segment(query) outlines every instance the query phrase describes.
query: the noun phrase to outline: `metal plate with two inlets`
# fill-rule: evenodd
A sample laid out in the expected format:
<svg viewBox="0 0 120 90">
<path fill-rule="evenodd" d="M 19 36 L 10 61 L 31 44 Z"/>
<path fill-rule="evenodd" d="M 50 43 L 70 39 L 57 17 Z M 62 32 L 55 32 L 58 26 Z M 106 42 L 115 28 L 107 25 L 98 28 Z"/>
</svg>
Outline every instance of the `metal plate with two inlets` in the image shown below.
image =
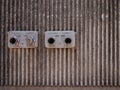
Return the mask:
<svg viewBox="0 0 120 90">
<path fill-rule="evenodd" d="M 46 31 L 45 34 L 45 47 L 48 48 L 74 48 L 75 46 L 75 32 L 73 31 Z"/>
<path fill-rule="evenodd" d="M 38 32 L 36 31 L 9 31 L 8 34 L 8 47 L 11 48 L 34 48 L 38 47 Z"/>
</svg>

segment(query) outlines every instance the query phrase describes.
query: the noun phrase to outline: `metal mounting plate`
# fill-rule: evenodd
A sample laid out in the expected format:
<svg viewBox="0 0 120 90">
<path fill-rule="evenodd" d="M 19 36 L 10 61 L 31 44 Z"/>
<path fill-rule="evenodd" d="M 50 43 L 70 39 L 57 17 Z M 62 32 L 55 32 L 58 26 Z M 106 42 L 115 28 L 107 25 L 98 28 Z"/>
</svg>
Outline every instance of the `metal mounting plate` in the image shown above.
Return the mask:
<svg viewBox="0 0 120 90">
<path fill-rule="evenodd" d="M 45 34 L 45 47 L 48 48 L 74 48 L 75 46 L 75 32 L 73 31 L 46 31 Z M 52 41 L 50 43 L 49 40 L 52 40 L 53 38 L 54 40 L 53 44 Z"/>
<path fill-rule="evenodd" d="M 8 34 L 8 47 L 11 48 L 36 48 L 38 45 L 38 32 L 36 31 L 9 31 Z"/>
</svg>

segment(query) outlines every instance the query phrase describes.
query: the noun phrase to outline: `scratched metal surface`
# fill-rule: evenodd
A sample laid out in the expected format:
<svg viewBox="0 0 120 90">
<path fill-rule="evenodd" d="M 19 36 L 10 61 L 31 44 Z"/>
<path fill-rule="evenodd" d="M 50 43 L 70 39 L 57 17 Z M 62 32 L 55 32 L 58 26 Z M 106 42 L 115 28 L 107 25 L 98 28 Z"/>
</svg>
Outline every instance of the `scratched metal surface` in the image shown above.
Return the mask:
<svg viewBox="0 0 120 90">
<path fill-rule="evenodd" d="M 0 0 L 0 86 L 120 86 L 120 0 Z M 46 49 L 44 45 L 44 32 L 50 30 L 71 30 L 76 31 L 77 35 L 76 36 L 76 49 Z M 7 32 L 13 30 L 24 30 L 39 31 L 39 47 L 35 49 L 9 49 L 7 45 Z"/>
</svg>

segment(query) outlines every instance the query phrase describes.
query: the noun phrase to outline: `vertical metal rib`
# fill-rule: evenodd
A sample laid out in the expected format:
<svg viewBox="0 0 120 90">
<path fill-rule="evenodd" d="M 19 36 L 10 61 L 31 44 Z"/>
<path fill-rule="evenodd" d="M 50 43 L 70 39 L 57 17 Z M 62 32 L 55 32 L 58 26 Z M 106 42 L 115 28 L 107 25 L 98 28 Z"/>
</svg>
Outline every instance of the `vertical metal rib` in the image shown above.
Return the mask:
<svg viewBox="0 0 120 90">
<path fill-rule="evenodd" d="M 101 39 L 101 29 L 102 31 L 101 26 L 101 3 L 100 5 L 101 1 L 101 0 L 98 1 L 99 5 L 98 3 L 98 10 L 97 8 L 98 12 L 98 40 L 97 38 L 98 42 L 98 50 L 97 54 L 98 58 L 97 57 L 98 61 L 97 64 L 97 68 L 98 74 L 97 72 L 98 77 L 97 75 L 98 79 L 98 85 L 101 85 L 101 41 L 100 43 Z"/>
<path fill-rule="evenodd" d="M 88 70 L 89 72 L 88 71 L 89 77 L 89 83 L 88 81 L 89 85 L 92 85 L 92 15 L 93 17 L 92 12 L 93 14 L 91 6 L 93 6 L 92 3 L 93 2 L 89 2 L 88 6 L 88 10 L 91 12 L 88 13 L 89 23 L 88 27 L 89 31 L 89 36 L 88 34 L 89 38 L 89 42 L 88 40 L 89 46 L 88 45 L 89 51 L 88 49 L 89 57 L 89 66 L 88 64 L 89 68 Z"/>
<path fill-rule="evenodd" d="M 62 71 L 63 71 L 62 74 L 63 74 L 62 76 L 63 78 L 62 77 L 63 80 L 62 85 L 66 85 L 67 84 L 67 80 L 66 73 L 67 75 L 66 71 L 67 72 L 66 66 L 67 67 L 66 63 L 67 65 L 66 55 L 67 57 L 66 52 L 67 52 L 66 49 L 63 49 L 63 52 L 61 52 L 65 54 L 62 56 L 58 56 L 63 58 L 62 59 L 63 63 L 62 61 L 62 68 L 63 66 Z M 63 30 L 67 29 L 66 28 L 67 22 L 66 24 L 62 24 L 64 25 Z M 58 12 L 64 17 L 65 16 L 64 13 L 62 13 Z M 68 7 L 64 7 L 65 6 L 66 3 L 62 4 L 64 5 L 63 7 L 66 9 Z M 68 21 L 64 20 L 62 22 L 64 23 Z M 67 0 L 64 1 L 67 2 Z M 62 10 L 64 9 L 60 9 Z M 67 15 L 69 16 L 69 14 Z M 69 21 L 69 17 L 68 18 Z M 69 3 L 69 2 L 68 1 L 68 3 Z M 65 11 L 63 11 L 63 12 L 64 12 Z M 67 16 L 66 17 L 67 19 Z M 68 27 L 69 27 L 69 26 L 68 25 Z"/>
<path fill-rule="evenodd" d="M 76 36 L 76 64 L 75 68 L 76 74 L 75 72 L 76 77 L 75 75 L 76 78 L 75 79 L 76 83 L 75 83 L 78 87 L 79 83 L 79 77 L 80 79 L 79 74 L 79 69 L 80 71 L 79 67 L 80 69 L 79 63 L 80 65 L 79 61 L 80 63 L 79 59 L 80 59 L 79 53 L 80 55 L 80 44 L 79 46 L 80 40 L 80 36 L 79 38 L 80 30 L 80 10 L 79 12 L 80 4 L 80 0 L 77 0 L 75 4 L 76 6 L 76 33 L 77 31 Z"/>
<path fill-rule="evenodd" d="M 51 30 L 53 31 L 55 29 L 54 25 L 55 27 L 54 22 L 55 15 L 53 9 L 54 11 L 54 0 L 48 1 L 50 0 L 46 1 L 47 5 L 48 7 L 49 5 L 48 9 L 49 8 L 47 12 L 49 12 L 49 15 L 48 13 L 47 18 L 49 19 L 49 23 L 48 21 L 49 25 L 46 25 L 49 27 L 47 29 L 48 31 Z M 49 68 L 50 70 L 50 85 L 53 86 L 54 82 L 54 49 L 50 49 L 49 55 L 50 53 L 50 59 L 49 57 L 50 60 L 50 64 L 49 62 L 50 66 Z M 50 3 L 47 3 L 48 2 Z"/>
<path fill-rule="evenodd" d="M 21 49 L 21 57 L 22 55 L 21 62 L 21 86 L 24 86 L 25 82 L 24 84 L 25 80 L 24 76 L 25 72 L 25 62 L 24 64 L 25 58 L 24 59 L 25 55 L 24 57 L 25 53 L 25 49 Z M 22 23 L 21 28 L 22 30 L 26 29 L 24 28 L 25 22 L 24 23 L 25 19 L 25 15 L 24 17 L 25 11 L 25 9 L 24 0 L 22 0 L 21 3 L 21 11 L 22 9 L 21 13 L 22 11 L 21 18 L 22 21 L 20 22 Z"/>
<path fill-rule="evenodd" d="M 118 1 L 118 13 L 119 11 L 118 16 L 118 33 L 119 33 L 118 38 L 118 48 L 119 46 L 118 53 L 118 66 L 119 64 L 118 69 L 118 73 L 119 71 L 118 76 L 118 85 L 120 85 L 120 64 L 119 66 L 120 62 L 120 31 L 119 31 L 120 29 L 120 1 Z"/>
<path fill-rule="evenodd" d="M 105 67 L 106 72 L 105 73 L 105 78 L 106 84 L 108 87 L 109 77 L 109 65 L 108 67 L 109 61 L 109 47 L 108 49 L 109 43 L 109 38 L 108 40 L 109 36 L 109 17 L 108 19 L 109 15 L 109 2 L 108 4 L 109 0 L 107 0 L 105 1 L 106 9 L 105 7 L 106 14 L 105 18 L 106 16 L 105 26 L 106 32 L 105 36 L 106 36 L 105 40 L 106 38 L 106 43 L 105 41 L 106 45 L 105 48 L 106 46 L 105 52 L 106 50 L 105 54 L 106 58 Z"/>
<path fill-rule="evenodd" d="M 39 31 L 36 29 L 38 29 L 37 25 L 38 26 L 37 22 L 38 18 L 38 12 L 37 14 L 38 10 L 38 0 L 34 0 L 36 1 L 32 2 L 33 6 L 32 4 L 33 8 L 32 7 L 33 14 L 32 12 L 33 16 L 33 27 L 34 31 Z M 34 78 L 33 79 L 33 85 L 36 85 L 37 83 L 36 79 L 37 80 L 36 76 L 37 78 L 37 54 L 36 56 L 37 52 L 37 48 L 33 49 L 34 54 L 33 52 L 33 60 L 34 58 L 33 63 L 33 77 L 36 77 Z M 33 5 L 33 3 L 34 3 L 34 4 Z"/>
<path fill-rule="evenodd" d="M 89 60 L 88 55 L 88 31 L 89 33 L 88 28 L 88 1 L 86 0 L 84 0 L 84 11 L 85 9 L 84 16 L 85 16 L 84 19 L 84 69 L 85 67 L 84 74 L 84 85 L 86 86 L 88 82 L 86 81 L 88 81 L 87 79 L 88 75 L 87 77 L 88 73 L 88 69 L 87 71 L 88 67 L 88 65 L 87 61 Z M 93 33 L 94 33 L 94 32 L 93 31 Z M 93 65 L 94 65 L 94 64 L 93 63 Z"/>
<path fill-rule="evenodd" d="M 28 66 L 29 62 L 28 64 L 29 60 L 29 51 L 30 50 L 26 49 L 26 53 L 25 56 L 26 54 L 25 61 L 25 85 L 27 86 L 29 82 L 29 66 L 28 68 L 29 64 Z M 29 5 L 28 0 L 26 0 L 26 6 L 25 4 L 26 9 L 26 13 L 25 17 L 26 23 L 26 28 L 24 29 L 29 30 L 29 17 L 28 19 L 29 13 L 28 14 L 29 10 Z"/>
<path fill-rule="evenodd" d="M 109 37 L 110 41 L 110 57 L 109 55 L 110 59 L 110 85 L 114 84 L 113 83 L 113 57 L 114 59 L 113 52 L 113 40 L 114 42 L 113 38 L 114 40 L 113 33 L 114 35 L 113 28 L 114 28 L 113 25 L 114 24 L 113 19 L 113 4 L 112 0 L 110 0 L 110 27 L 109 25 L 110 29 L 109 27 L 110 31 L 110 39 Z"/>
<path fill-rule="evenodd" d="M 119 38 L 118 40 L 119 33 L 118 35 L 119 32 L 118 25 L 119 27 L 118 23 L 118 19 L 116 19 L 120 17 L 117 15 L 120 15 L 116 13 L 120 12 L 118 10 L 119 1 L 116 0 L 114 4 L 114 23 L 115 27 L 114 25 L 115 32 L 114 37 L 114 54 L 113 52 L 114 56 L 114 61 L 115 59 L 114 68 L 115 66 L 114 71 L 114 80 L 113 78 L 114 82 L 114 85 L 117 86 L 118 80 L 117 82 L 118 77 L 117 79 L 118 75 L 118 59 L 119 61 L 118 55 L 119 57 L 118 53 L 118 49 L 116 49 L 120 46 L 118 45 L 119 41 Z"/>
<path fill-rule="evenodd" d="M 71 79 L 72 77 L 71 85 L 74 86 L 75 84 L 75 61 L 76 59 L 75 54 L 76 50 L 73 48 L 71 51 L 72 55 L 71 60 L 72 65 L 70 66 L 72 66 L 71 69 L 72 76 Z M 75 31 L 76 31 L 75 20 L 76 22 L 76 7 L 75 2 L 77 1 L 73 1 L 72 4 L 71 8 L 72 6 L 72 13 L 71 13 L 73 18 L 72 19 L 72 30 Z M 68 29 L 70 29 L 69 27 Z M 68 5 L 67 4 L 67 6 L 68 6 Z M 69 23 L 69 22 L 68 21 L 68 23 Z M 70 26 L 70 25 L 69 24 L 69 26 Z"/>
<path fill-rule="evenodd" d="M 16 75 L 17 71 L 16 69 L 17 67 L 17 62 L 16 64 L 17 59 L 16 61 L 17 55 L 17 50 L 15 48 L 13 51 L 14 56 L 13 63 L 13 77 L 14 75 L 13 80 L 13 84 L 15 87 L 16 83 L 16 79 L 17 73 Z M 15 9 L 16 5 L 16 1 L 15 0 L 13 6 L 14 4 L 13 13 L 14 11 L 13 16 L 14 20 L 13 18 L 14 25 L 13 26 L 13 30 L 16 30 L 16 7 Z"/>
<path fill-rule="evenodd" d="M 70 61 L 67 61 L 66 58 L 67 55 L 65 54 L 65 52 L 67 52 L 67 50 L 66 49 L 62 49 L 62 53 L 64 53 L 65 55 L 61 55 L 60 57 L 61 57 L 61 60 L 62 60 L 61 67 L 63 67 L 63 68 L 61 68 L 61 78 L 63 79 L 61 80 L 62 85 L 68 85 L 69 81 L 66 81 L 70 79 L 67 79 L 67 76 L 68 76 L 68 78 L 69 78 L 69 75 L 70 75 L 69 69 L 70 67 L 68 67 L 68 69 L 66 69 L 67 68 L 67 66 L 69 66 L 69 63 Z M 69 5 L 67 6 L 67 4 L 68 2 L 67 2 L 68 0 L 65 0 L 64 3 L 63 2 L 61 2 L 63 4 L 63 8 L 61 7 L 62 9 L 61 9 L 63 12 L 61 12 L 61 15 L 62 17 L 65 17 L 61 20 L 63 25 L 63 28 L 62 28 L 63 30 L 67 30 L 67 28 L 70 29 L 70 27 L 69 25 L 68 22 L 70 22 L 70 18 L 68 16 L 70 16 L 70 13 L 68 13 L 68 15 L 66 15 L 66 10 L 68 10 L 68 6 L 71 6 L 70 2 Z M 66 73 L 67 71 L 68 70 L 68 72 L 69 74 Z M 65 65 L 68 64 L 68 65 Z M 69 55 L 69 53 L 68 54 Z M 68 20 L 68 21 L 67 20 Z M 68 27 L 67 26 L 68 26 Z M 65 55 L 66 55 L 66 56 Z M 70 59 L 69 59 L 70 60 Z M 67 82 L 68 82 L 68 83 Z"/>
<path fill-rule="evenodd" d="M 2 60 L 0 60 L 0 73 L 1 71 L 0 76 L 0 84 L 1 86 L 2 78 L 2 76 L 1 78 L 2 74 L 2 65 L 1 67 L 2 63 Z M 2 2 L 1 0 L 0 7 L 0 11 L 2 14 Z M 2 15 L 0 13 L 0 19 L 2 25 L 2 20 L 2 18 L 1 20 Z M 0 35 L 0 42 L 2 41 L 1 38 L 3 36 Z M 0 53 L 0 57 L 3 56 L 1 54 L 3 53 Z M 2 29 L 2 26 L 1 24 L 0 26 Z M 0 34 L 3 32 L 1 32 L 0 30 Z M 1 44 L 0 45 L 0 47 L 2 47 Z M 2 51 L 0 48 L 0 52 Z"/>
<path fill-rule="evenodd" d="M 9 59 L 10 57 L 9 62 L 9 85 L 12 85 L 13 83 L 12 84 L 13 80 L 12 78 L 13 74 L 12 76 L 13 72 L 12 73 L 13 70 L 12 66 L 14 66 L 12 64 L 13 60 L 12 62 L 13 57 L 12 59 L 13 55 L 13 52 L 11 48 L 10 50 L 10 52 Z M 8 4 L 10 5 L 10 10 L 9 8 L 10 12 L 10 18 L 12 18 L 12 1 Z M 12 30 L 12 20 L 9 21 L 10 25 L 10 30 Z"/>
<path fill-rule="evenodd" d="M 119 31 L 120 29 L 120 1 L 118 1 L 118 13 L 119 11 L 118 16 L 118 33 L 119 33 L 118 38 L 118 48 L 119 46 L 118 53 L 118 66 L 119 64 L 118 69 L 118 85 L 120 85 L 120 64 L 119 66 L 120 62 L 120 31 Z"/>
<path fill-rule="evenodd" d="M 21 55 L 21 49 L 18 49 L 18 53 L 17 64 L 17 84 L 19 87 L 20 84 L 20 80 L 21 82 L 20 77 L 20 67 Z M 17 29 L 20 30 L 21 30 L 21 25 L 20 27 L 21 23 L 20 25 L 20 18 L 21 20 L 20 16 L 20 12 L 21 8 L 20 9 L 21 5 L 19 0 L 17 4 L 18 8 L 18 13 L 17 11 L 18 15 L 17 13 L 18 18 L 16 19 L 18 19 L 17 23 L 18 21 L 17 25 Z"/>
<path fill-rule="evenodd" d="M 5 55 L 4 53 L 5 61 L 5 72 L 4 70 L 5 74 L 4 77 L 5 75 L 5 85 L 8 85 L 8 74 L 9 76 L 8 71 L 8 63 L 9 65 L 8 60 L 8 53 L 9 51 L 7 47 L 7 43 L 8 41 L 6 36 L 7 36 L 8 22 L 8 0 L 6 0 L 5 9 L 6 13 L 5 14 L 5 25 L 4 23 L 5 27 L 5 32 L 4 30 L 5 34 L 4 32 L 5 36 L 4 34 L 5 38 L 4 36 L 5 40 L 4 38 L 5 43 L 4 47 L 5 45 Z M 7 56 L 7 57 L 6 58 L 6 56 Z"/>
<path fill-rule="evenodd" d="M 42 47 L 43 48 L 43 58 L 42 59 L 44 60 L 42 61 L 43 62 L 43 82 L 42 83 L 43 83 L 43 85 L 47 85 L 47 74 L 48 72 L 47 72 L 47 58 L 48 56 L 47 56 L 47 52 L 46 52 L 48 50 L 44 49 L 44 47 Z M 40 13 L 41 13 L 41 24 L 43 25 L 41 27 L 42 28 L 42 34 L 41 35 L 42 35 L 42 38 L 43 40 L 42 43 L 44 43 L 44 39 L 43 39 L 44 35 L 42 35 L 46 30 L 45 30 L 45 12 L 44 9 L 45 9 L 45 0 L 42 1 L 42 0 L 41 0 L 41 5 L 43 8 L 41 8 L 41 12 Z M 47 56 L 47 57 L 46 57 Z M 41 57 L 40 57 L 41 58 Z"/>
<path fill-rule="evenodd" d="M 51 3 L 47 0 L 45 0 L 44 4 L 45 2 L 45 13 L 44 11 L 45 18 L 45 22 L 46 20 L 44 30 L 46 28 L 48 30 L 52 30 L 49 28 L 51 28 L 50 24 L 51 26 L 50 21 L 51 20 L 52 25 L 53 23 L 53 18 L 52 14 L 50 18 L 50 14 L 51 14 L 49 10 L 50 10 L 50 5 L 48 4 Z M 52 65 L 51 60 L 51 52 L 52 54 L 51 50 L 53 49 L 47 49 L 47 56 L 46 54 L 47 60 L 46 58 L 47 62 L 46 60 L 47 64 L 47 72 L 46 70 L 47 74 L 47 85 L 49 86 L 51 83 L 51 79 L 50 81 L 51 77 L 51 70 L 50 72 L 51 68 L 51 63 Z M 47 3 L 48 1 L 49 3 Z M 52 2 L 52 1 L 51 0 L 51 2 Z M 47 6 L 47 7 L 46 8 L 46 6 Z M 52 10 L 51 9 L 51 11 L 52 11 Z"/>
<path fill-rule="evenodd" d="M 81 19 L 80 17 L 81 25 L 80 25 L 81 27 L 80 31 L 81 29 L 81 36 L 80 34 L 81 40 L 80 38 L 81 43 L 80 41 L 80 48 L 81 52 L 80 55 L 81 53 L 80 58 L 80 85 L 83 86 L 83 70 L 84 72 L 83 67 L 83 45 L 84 47 L 83 42 L 83 38 L 84 26 L 83 28 L 84 24 L 83 26 L 84 19 L 83 21 L 84 17 L 83 13 L 81 13 Z M 79 11 L 84 12 L 84 7 L 83 9 L 84 5 L 83 6 L 84 1 L 83 3 L 84 0 L 81 0 L 81 8 L 80 6 L 81 10 Z"/>
<path fill-rule="evenodd" d="M 63 24 L 62 13 L 63 9 L 61 8 L 63 7 L 62 4 L 63 4 L 61 0 L 59 3 L 60 4 L 59 7 L 59 29 L 61 32 L 62 28 L 62 22 Z M 58 80 L 59 84 L 57 84 L 61 86 L 61 77 L 62 79 L 61 74 L 61 66 L 62 68 L 61 63 L 61 61 L 62 57 L 61 59 L 62 53 L 62 49 L 59 49 L 59 59 L 58 57 L 59 67 L 58 65 L 59 69 L 59 82 Z"/>
<path fill-rule="evenodd" d="M 33 68 L 34 72 L 33 70 L 34 76 L 32 77 L 36 77 L 34 79 L 34 85 L 37 85 L 37 54 L 36 56 L 37 52 L 37 48 L 35 48 L 34 51 L 34 57 L 33 55 L 34 59 L 34 70 Z M 35 6 L 34 14 L 35 12 L 34 17 L 34 30 L 37 31 L 38 31 L 37 28 L 37 11 L 38 13 L 37 6 L 38 6 L 37 3 L 38 3 L 37 0 L 35 0 L 35 3 L 34 8 Z"/>
<path fill-rule="evenodd" d="M 59 64 L 58 64 L 59 50 L 57 49 L 55 49 L 55 57 L 54 55 L 55 59 L 54 57 L 55 62 L 54 60 L 55 64 L 55 82 L 54 80 L 55 85 L 58 85 L 58 73 L 59 67 L 58 69 Z M 57 0 L 54 0 L 55 5 L 54 3 L 55 7 L 55 16 L 54 14 L 55 18 L 55 21 L 56 25 L 55 26 L 55 30 L 58 30 L 58 7 Z"/>
<path fill-rule="evenodd" d="M 104 43 L 105 37 L 104 39 L 105 35 L 104 36 L 105 32 L 105 26 L 104 28 L 105 24 L 105 11 L 104 13 L 105 9 L 104 11 L 105 4 L 104 0 L 102 0 L 101 3 L 102 3 L 101 8 L 101 78 L 102 82 L 101 83 L 103 86 L 105 81 L 104 80 L 104 61 L 105 63 L 104 53 L 105 47 L 104 49 L 105 41 Z"/>
<path fill-rule="evenodd" d="M 33 58 L 34 52 L 34 50 L 32 49 L 30 49 L 30 57 L 29 55 L 30 59 L 29 57 L 30 62 L 29 60 L 30 68 L 29 66 L 30 71 L 30 75 L 29 80 L 30 78 L 30 84 L 28 85 L 32 86 L 33 84 L 33 77 L 32 79 L 33 75 L 34 72 L 33 71 L 33 66 L 34 62 L 33 64 L 34 56 Z M 29 2 L 30 6 L 30 26 L 29 26 L 31 31 L 32 31 L 34 27 L 33 24 L 33 2 L 34 4 L 33 0 L 30 0 L 30 4 Z"/>
<path fill-rule="evenodd" d="M 0 74 L 1 78 L 0 76 L 1 81 L 0 79 L 1 84 L 0 85 L 3 85 L 4 83 L 4 74 L 3 76 L 4 71 L 3 64 L 4 66 L 3 61 L 3 56 L 4 52 L 3 54 L 4 48 L 3 50 L 3 45 L 2 41 L 4 40 L 3 35 L 1 35 L 1 47 L 0 46 L 1 50 L 2 53 L 0 53 L 1 57 L 0 55 L 1 60 L 0 58 L 1 62 L 1 66 L 0 64 L 1 68 L 1 74 L 0 72 L 1 76 Z M 2 1 L 3 6 L 2 4 L 1 7 L 1 34 L 3 33 L 4 29 L 4 18 L 5 20 L 4 15 L 4 7 L 5 9 L 4 5 L 5 1 L 3 0 Z"/>
<path fill-rule="evenodd" d="M 37 65 L 36 69 L 37 73 L 36 80 L 37 78 L 36 83 L 36 85 L 40 85 L 41 83 L 39 82 L 43 80 L 44 79 L 41 80 L 41 75 L 44 73 L 40 74 L 40 69 L 41 71 L 40 66 L 40 57 L 42 57 L 40 53 L 40 50 L 41 52 L 43 51 L 39 49 L 41 49 L 41 48 L 40 46 L 37 50 L 36 56 L 37 54 L 36 59 L 37 57 L 37 62 L 36 60 Z M 41 28 L 40 25 L 41 22 L 37 22 L 42 20 L 41 19 L 40 16 L 41 18 L 40 14 L 41 15 L 40 11 L 41 9 L 40 10 L 41 0 L 37 0 L 37 6 L 38 4 L 37 8 L 38 12 L 37 10 L 37 20 L 36 20 L 38 32 Z M 41 40 L 38 35 L 39 40 L 38 38 L 38 42 L 41 42 Z M 40 31 L 39 35 L 42 35 L 40 33 L 42 32 Z M 40 43 L 37 44 L 40 45 Z M 39 53 L 39 54 L 38 55 L 38 53 Z"/>
<path fill-rule="evenodd" d="M 89 43 L 88 50 L 88 59 L 89 57 L 88 65 L 89 63 L 88 67 L 88 71 L 89 77 L 88 75 L 89 80 L 88 84 L 91 85 L 92 84 L 91 77 L 91 72 L 92 74 L 91 70 L 92 72 L 91 63 L 92 65 L 91 60 L 91 45 L 92 47 L 91 42 L 92 44 L 91 36 L 92 38 L 91 33 L 91 28 L 92 24 L 91 26 L 92 22 L 91 24 L 92 19 L 90 18 L 92 17 L 91 13 L 92 15 L 91 6 L 92 2 L 88 2 L 88 10 L 91 11 L 90 13 L 89 11 L 88 17 L 89 21 L 88 28 L 89 32 L 87 33 L 89 34 L 88 37 L 89 38 L 88 43 Z"/>
<path fill-rule="evenodd" d="M 65 0 L 63 6 L 64 4 L 63 9 L 63 13 L 62 13 L 64 18 L 63 21 L 64 19 L 63 24 L 63 29 L 65 30 L 69 30 L 73 29 L 74 26 L 71 26 L 72 25 L 74 25 L 74 22 L 72 22 L 71 21 L 73 19 L 74 19 L 74 18 L 74 14 L 72 13 L 74 9 L 74 5 L 73 7 L 74 1 L 71 3 L 71 0 L 69 4 L 68 1 L 69 0 Z M 66 85 L 70 86 L 72 83 L 73 82 L 72 73 L 73 72 L 72 69 L 74 69 L 72 62 L 75 62 L 73 61 L 72 60 L 72 52 L 71 54 L 72 49 L 65 49 L 62 51 L 69 53 L 67 55 L 67 59 L 64 59 L 63 63 L 64 61 L 64 67 L 66 66 L 65 64 L 67 64 L 67 69 L 66 69 L 67 71 L 68 72 L 63 74 L 66 74 L 66 79 L 64 80 L 68 80 L 67 81 Z M 68 12 L 68 15 L 67 12 L 69 10 L 70 7 L 71 12 Z M 70 16 L 73 17 L 73 18 L 71 18 L 70 17 Z M 65 69 L 65 68 L 61 68 L 63 69 L 61 70 Z M 70 26 L 70 22 L 72 23 L 71 24 Z M 61 57 L 63 57 L 62 55 Z M 63 71 L 65 72 L 65 70 Z"/>
</svg>

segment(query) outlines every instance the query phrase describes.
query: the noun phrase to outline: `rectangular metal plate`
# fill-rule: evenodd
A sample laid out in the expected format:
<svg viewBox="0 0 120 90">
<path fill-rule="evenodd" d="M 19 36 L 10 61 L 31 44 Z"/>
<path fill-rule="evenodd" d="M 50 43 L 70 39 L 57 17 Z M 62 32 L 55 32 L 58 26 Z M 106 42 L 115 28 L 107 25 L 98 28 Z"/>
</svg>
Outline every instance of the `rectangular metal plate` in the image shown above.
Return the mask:
<svg viewBox="0 0 120 90">
<path fill-rule="evenodd" d="M 36 48 L 38 45 L 38 32 L 36 31 L 9 31 L 8 34 L 8 47 L 11 48 Z"/>
<path fill-rule="evenodd" d="M 74 48 L 75 46 L 75 32 L 73 31 L 46 31 L 45 34 L 45 44 L 46 48 Z"/>
</svg>

